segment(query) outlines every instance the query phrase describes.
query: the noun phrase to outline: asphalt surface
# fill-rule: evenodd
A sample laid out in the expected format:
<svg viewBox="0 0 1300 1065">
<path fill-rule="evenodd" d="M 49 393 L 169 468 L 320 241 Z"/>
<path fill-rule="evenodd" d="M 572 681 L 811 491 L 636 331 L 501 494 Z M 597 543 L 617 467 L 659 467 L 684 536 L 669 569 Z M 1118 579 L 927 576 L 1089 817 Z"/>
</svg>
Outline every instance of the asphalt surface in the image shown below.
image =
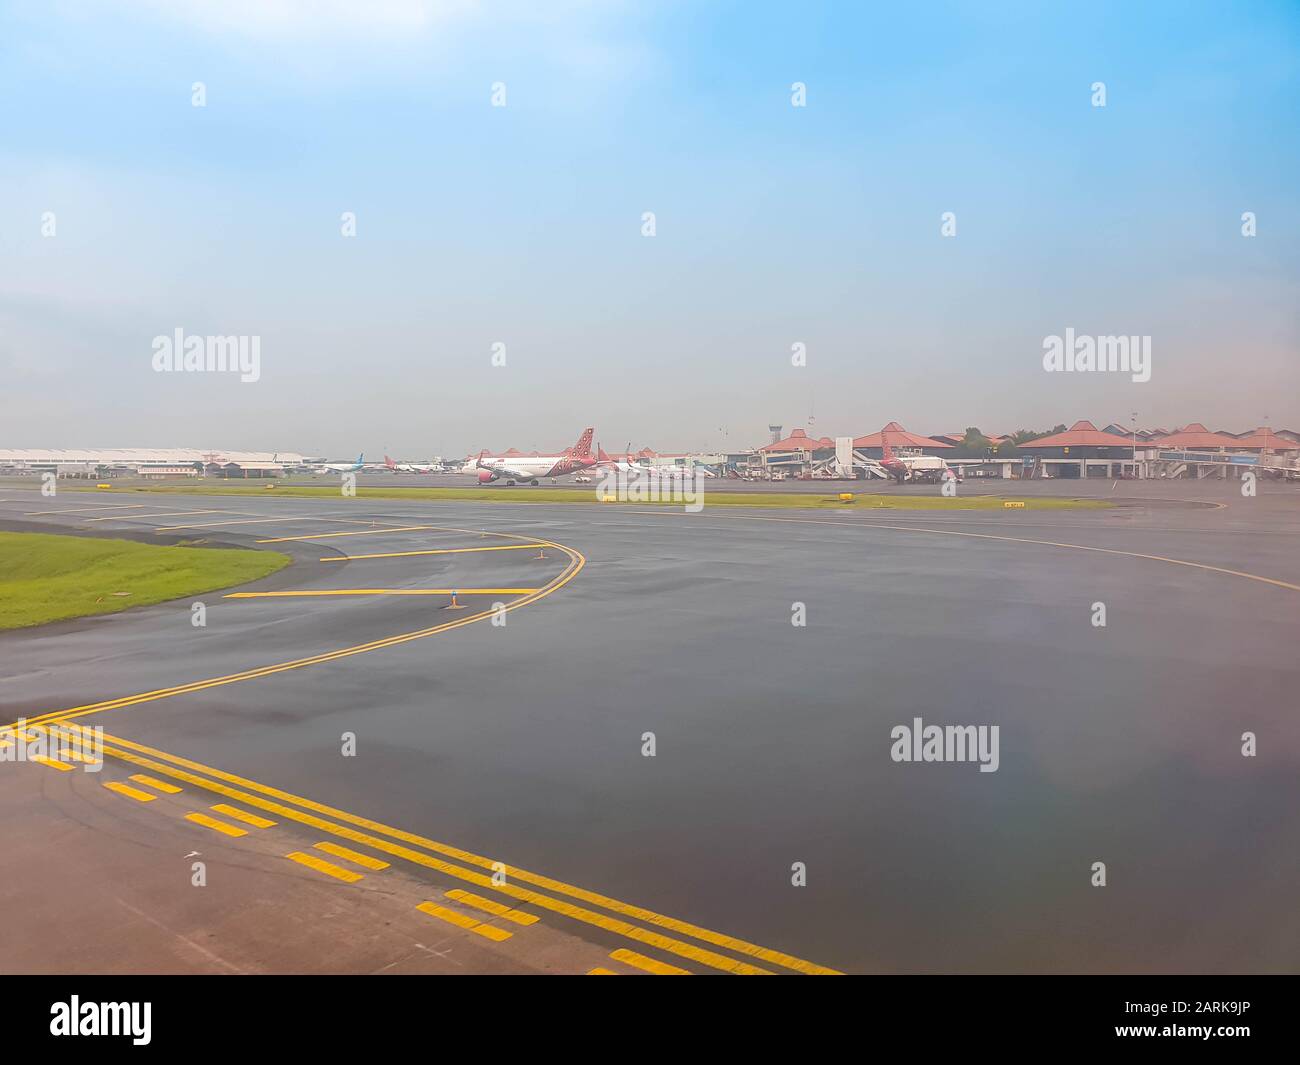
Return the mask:
<svg viewBox="0 0 1300 1065">
<path fill-rule="evenodd" d="M 190 600 L 0 636 L 0 697 L 8 721 L 238 673 L 428 629 L 517 601 L 502 625 L 482 620 L 343 657 L 106 709 L 81 719 L 122 739 L 823 966 L 854 972 L 1278 972 L 1300 965 L 1300 728 L 1296 692 L 1300 690 L 1300 489 L 1267 482 L 1248 500 L 1231 483 L 1038 482 L 1015 486 L 1016 494 L 1095 495 L 1121 504 L 1107 511 L 843 512 L 720 508 L 693 515 L 644 507 L 60 492 L 56 500 L 0 486 L 3 524 L 231 543 L 345 532 L 362 535 L 260 545 L 293 554 L 294 565 L 241 591 L 552 588 L 542 595 L 467 592 L 457 613 L 442 596 L 205 597 L 207 627 L 192 627 Z M 92 775 L 4 764 L 3 795 L 29 815 L 7 819 L 0 868 L 10 905 L 39 902 L 55 874 L 41 866 L 35 787 L 64 815 L 105 802 Z M 999 726 L 1000 768 L 893 762 L 891 730 L 920 716 L 925 723 Z M 574 937 L 538 961 L 521 931 L 504 959 L 468 964 L 471 971 L 589 971 L 590 959 L 621 944 L 617 934 L 546 912 L 547 934 Z M 108 967 L 89 930 L 74 954 L 0 942 L 0 969 Z M 328 970 L 333 931 L 322 921 L 305 957 L 274 950 L 263 968 Z M 331 561 L 342 556 L 535 543 L 546 548 Z M 88 880 L 128 876 L 87 849 L 79 865 Z M 262 894 L 229 890 L 219 912 L 231 923 Z M 642 946 L 642 952 L 698 972 L 717 967 Z M 402 865 L 401 877 L 438 879 L 438 869 Z M 356 757 L 340 757 L 342 734 L 356 734 Z M 1257 735 L 1258 755 L 1242 757 L 1242 733 Z M 335 968 L 383 969 L 370 955 Z M 1092 887 L 1094 862 L 1106 863 L 1107 886 Z M 1106 604 L 1107 626 L 1093 626 L 1094 603 Z M 793 864 L 806 867 L 806 886 L 792 886 Z M 807 626 L 791 625 L 795 604 L 804 604 Z"/>
</svg>

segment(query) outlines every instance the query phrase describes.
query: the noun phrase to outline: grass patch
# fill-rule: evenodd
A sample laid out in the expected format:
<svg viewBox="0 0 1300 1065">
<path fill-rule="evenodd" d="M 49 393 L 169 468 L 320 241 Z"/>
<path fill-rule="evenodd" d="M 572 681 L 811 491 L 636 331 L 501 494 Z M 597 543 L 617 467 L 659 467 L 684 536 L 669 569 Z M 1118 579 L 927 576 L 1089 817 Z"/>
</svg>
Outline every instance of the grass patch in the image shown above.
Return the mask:
<svg viewBox="0 0 1300 1065">
<path fill-rule="evenodd" d="M 1011 492 L 1006 496 L 967 496 L 943 497 L 936 488 L 934 495 L 891 495 L 854 493 L 854 502 L 845 504 L 838 499 L 838 487 L 823 492 L 788 492 L 772 493 L 737 491 L 711 491 L 704 487 L 705 508 L 714 506 L 812 509 L 981 510 L 1002 510 L 1004 500 L 1023 500 L 1026 509 L 1044 510 L 1108 508 L 1109 501 L 1068 498 L 1020 497 Z M 520 486 L 390 488 L 357 486 L 356 498 L 502 503 L 596 503 L 596 487 L 582 489 Z M 168 494 L 190 494 L 341 498 L 337 486 L 300 486 L 278 485 L 270 489 L 260 485 L 183 485 L 167 486 L 142 486 L 118 489 L 116 495 L 129 491 Z M 605 505 L 652 505 L 682 506 L 678 503 L 634 503 Z"/>
<path fill-rule="evenodd" d="M 0 532 L 0 631 L 79 617 L 105 614 L 252 581 L 279 570 L 290 561 L 287 555 L 264 551 L 152 545 L 119 540 L 40 534 Z"/>
</svg>

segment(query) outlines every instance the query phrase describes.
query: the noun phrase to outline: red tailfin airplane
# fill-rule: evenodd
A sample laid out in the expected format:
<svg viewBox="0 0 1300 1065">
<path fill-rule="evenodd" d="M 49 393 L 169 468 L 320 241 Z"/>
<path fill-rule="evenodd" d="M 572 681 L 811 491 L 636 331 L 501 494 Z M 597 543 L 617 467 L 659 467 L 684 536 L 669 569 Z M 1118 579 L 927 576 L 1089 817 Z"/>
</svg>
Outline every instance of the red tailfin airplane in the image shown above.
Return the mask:
<svg viewBox="0 0 1300 1065">
<path fill-rule="evenodd" d="M 557 456 L 503 456 L 493 457 L 481 452 L 475 464 L 479 483 L 483 485 L 501 478 L 510 486 L 520 482 L 537 485 L 541 478 L 557 477 L 594 467 L 599 460 L 590 451 L 595 429 L 588 426 L 575 444 Z"/>
<path fill-rule="evenodd" d="M 918 455 L 901 457 L 896 455 L 882 433 L 882 457 L 879 465 L 900 484 L 907 480 L 931 482 L 936 482 L 950 476 L 956 476 L 941 457 Z"/>
</svg>

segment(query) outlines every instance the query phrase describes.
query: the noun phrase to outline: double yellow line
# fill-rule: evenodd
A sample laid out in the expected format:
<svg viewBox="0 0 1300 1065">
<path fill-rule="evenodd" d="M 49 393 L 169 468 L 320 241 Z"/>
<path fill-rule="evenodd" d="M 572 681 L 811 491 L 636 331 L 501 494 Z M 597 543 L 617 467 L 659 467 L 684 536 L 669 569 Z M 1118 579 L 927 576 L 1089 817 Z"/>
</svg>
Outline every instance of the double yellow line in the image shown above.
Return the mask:
<svg viewBox="0 0 1300 1065">
<path fill-rule="evenodd" d="M 774 971 L 753 963 L 763 962 L 791 972 L 810 975 L 837 974 L 835 970 L 525 870 L 509 868 L 505 882 L 500 882 L 494 860 L 120 738 L 106 735 L 103 753 L 160 775 L 183 781 L 295 822 L 411 862 L 533 906 L 721 971 L 741 975 L 767 975 Z M 85 716 L 270 675 L 393 646 L 455 629 L 498 614 L 488 609 L 465 618 L 339 650 L 223 676 L 47 713 L 26 720 L 27 725 L 51 726 Z M 527 542 L 527 546 L 547 546 L 566 554 L 570 560 L 565 569 L 544 587 L 503 607 L 507 612 L 536 602 L 568 584 L 587 563 L 583 553 L 554 542 L 504 532 L 487 534 Z M 732 952 L 720 954 L 714 947 Z"/>
<path fill-rule="evenodd" d="M 724 972 L 740 975 L 770 975 L 774 971 L 753 963 L 761 962 L 803 975 L 838 975 L 837 971 L 806 960 L 593 892 L 523 869 L 508 866 L 502 883 L 498 861 L 142 745 L 105 733 L 103 753 L 154 773 L 172 778 L 266 812 L 456 878 L 489 891 Z M 739 957 L 727 956 L 711 948 L 724 949 Z"/>
</svg>

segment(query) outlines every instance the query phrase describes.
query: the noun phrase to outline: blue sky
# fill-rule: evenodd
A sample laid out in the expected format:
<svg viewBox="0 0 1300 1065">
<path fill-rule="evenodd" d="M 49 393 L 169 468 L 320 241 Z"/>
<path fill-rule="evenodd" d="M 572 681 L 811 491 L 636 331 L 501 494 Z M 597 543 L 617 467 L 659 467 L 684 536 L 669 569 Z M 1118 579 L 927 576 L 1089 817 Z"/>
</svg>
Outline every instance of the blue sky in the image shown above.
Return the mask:
<svg viewBox="0 0 1300 1065">
<path fill-rule="evenodd" d="M 890 419 L 927 434 L 978 425 L 996 433 L 1083 418 L 1245 429 L 1263 422 L 1300 429 L 1300 157 L 1300 7 L 1293 3 L 1189 4 L 546 3 L 109 0 L 3 5 L 0 27 L 0 363 L 7 399 L 1 446 L 216 446 L 419 456 L 491 448 L 564 446 L 591 422 L 605 446 L 740 447 L 761 443 L 769 421 L 831 435 L 874 431 Z M 152 372 L 151 339 L 180 327 L 191 333 L 261 336 L 261 380 Z M 1153 376 L 1045 374 L 1042 339 L 1065 331 L 1151 335 Z M 1241 212 L 1256 212 L 1259 236 L 1241 237 Z M 357 213 L 357 237 L 340 236 L 341 212 Z M 942 212 L 956 213 L 957 236 L 940 237 Z M 807 107 L 789 105 L 794 81 L 807 84 Z M 792 343 L 807 344 L 808 365 L 790 366 Z M 490 365 L 492 342 L 507 344 L 507 366 Z M 657 235 L 641 237 L 642 212 L 656 213 Z M 1090 105 L 1094 81 L 1106 83 L 1107 107 Z M 191 107 L 193 82 L 206 84 L 207 107 Z M 506 107 L 490 106 L 492 83 L 506 84 Z M 40 234 L 45 211 L 56 213 L 57 236 Z"/>
</svg>

